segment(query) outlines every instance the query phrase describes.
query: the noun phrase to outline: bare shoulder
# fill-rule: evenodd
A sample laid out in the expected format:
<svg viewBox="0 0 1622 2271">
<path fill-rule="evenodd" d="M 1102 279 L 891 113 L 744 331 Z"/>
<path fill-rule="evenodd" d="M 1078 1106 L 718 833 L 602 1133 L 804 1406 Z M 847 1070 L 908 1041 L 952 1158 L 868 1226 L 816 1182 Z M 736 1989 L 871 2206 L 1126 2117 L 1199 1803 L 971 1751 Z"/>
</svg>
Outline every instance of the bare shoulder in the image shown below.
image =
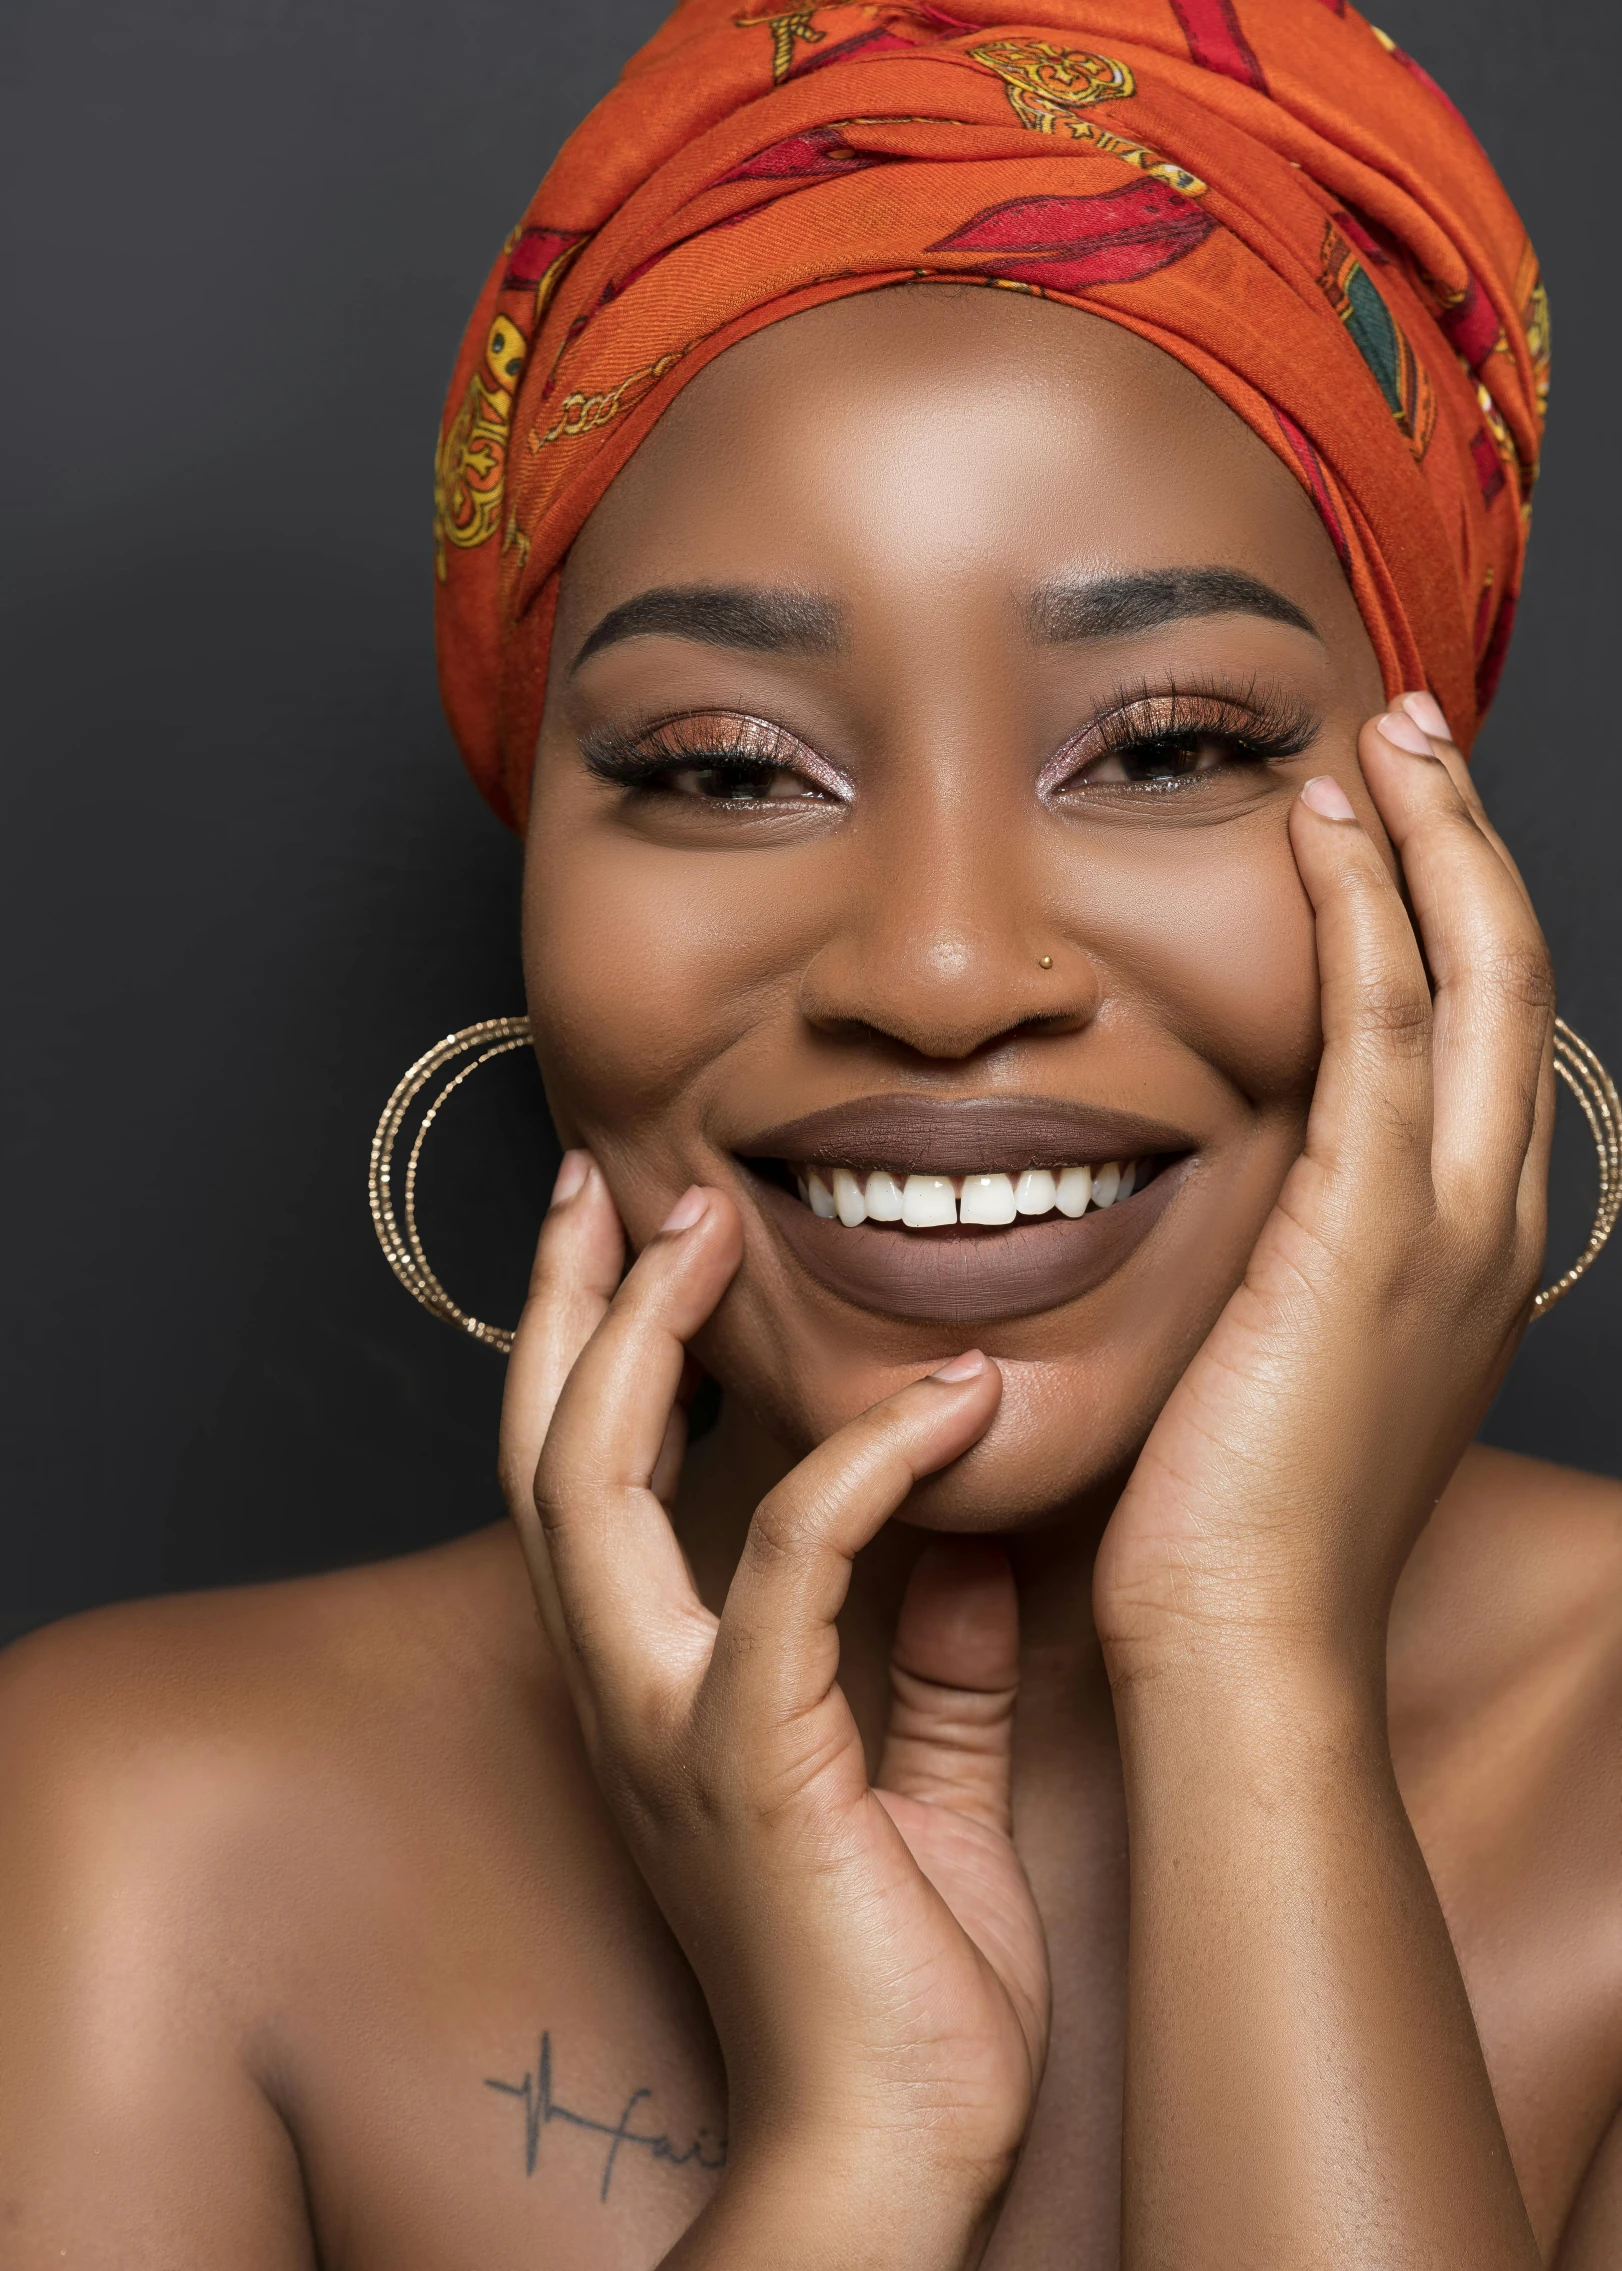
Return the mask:
<svg viewBox="0 0 1622 2271">
<path fill-rule="evenodd" d="M 545 1717 L 551 1681 L 514 1547 L 497 1530 L 426 1553 L 311 1578 L 124 1604 L 83 1614 L 30 1635 L 0 1654 L 0 1769 L 19 1798 L 38 1780 L 53 1812 L 73 1808 L 76 1792 L 93 1795 L 99 1812 L 118 1787 L 128 1790 L 143 1815 L 237 1811 L 282 1790 L 311 1802 L 320 1790 L 346 1784 L 348 1798 L 377 1785 L 380 1761 L 391 1758 L 399 1775 L 418 1775 L 437 1758 L 491 1740 L 538 1708 Z"/>
<path fill-rule="evenodd" d="M 1502 1967 L 1524 1961 L 1526 2008 L 1582 2010 L 1585 2048 L 1564 2044 L 1565 2063 L 1600 2061 L 1613 2105 L 1622 2090 L 1622 1945 L 1615 1928 L 1622 1848 L 1622 1484 L 1513 1454 L 1477 1447 L 1460 1465 L 1405 1573 L 1393 1613 L 1389 1662 L 1393 1752 L 1402 1788 L 1457 1938 L 1474 1952 L 1473 1992 Z M 1556 1952 L 1561 1995 L 1548 1999 L 1545 1963 Z"/>
<path fill-rule="evenodd" d="M 1575 1710 L 1611 1708 L 1622 1699 L 1615 1682 L 1622 1671 L 1622 1482 L 1507 1452 L 1476 1445 L 1459 1465 L 1404 1576 L 1393 1621 L 1392 1648 L 1405 1691 L 1418 1707 L 1447 1711 L 1502 1702 L 1507 1692 L 1556 1677 Z"/>
<path fill-rule="evenodd" d="M 311 2258 L 307 2140 L 376 2105 L 397 2068 L 430 2073 L 470 2011 L 507 2012 L 524 1946 L 514 1922 L 545 1930 L 552 1886 L 578 1852 L 583 1775 L 561 1686 L 548 1663 L 516 1549 L 496 1530 L 423 1555 L 292 1583 L 131 1604 L 72 1619 L 17 1643 L 0 1658 L 0 2128 L 7 2139 L 9 2195 L 0 2186 L 0 2211 L 29 2271 L 72 2250 L 88 2266 L 183 2271 L 226 2260 L 246 2271 L 304 2271 Z"/>
<path fill-rule="evenodd" d="M 350 1938 L 384 1906 L 456 1897 L 422 1832 L 434 1820 L 450 1853 L 478 1854 L 501 1842 L 518 1794 L 545 1809 L 548 1761 L 568 1732 L 516 1555 L 501 1532 L 387 1563 L 290 1582 L 127 1604 L 82 1615 L 27 1637 L 0 1655 L 0 1929 L 15 1948 L 46 1938 L 73 1969 L 52 1991 L 64 2008 L 74 2005 L 77 1977 L 116 1965 L 137 2009 L 141 1977 L 242 2043 L 292 2007 L 314 1964 L 347 1962 Z"/>
<path fill-rule="evenodd" d="M 1453 1937 L 1520 2178 L 1545 2230 L 1558 2230 L 1575 2200 L 1579 2223 L 1615 2233 L 1596 2157 L 1622 2098 L 1622 1938 L 1616 1929 L 1622 1865 L 1622 1484 L 1544 1462 L 1478 1446 L 1466 1456 L 1427 1528 L 1397 1591 L 1388 1657 L 1392 1748 L 1399 1784 Z M 1575 2239 L 1561 2262 L 1611 2261 L 1582 2250 Z"/>
</svg>

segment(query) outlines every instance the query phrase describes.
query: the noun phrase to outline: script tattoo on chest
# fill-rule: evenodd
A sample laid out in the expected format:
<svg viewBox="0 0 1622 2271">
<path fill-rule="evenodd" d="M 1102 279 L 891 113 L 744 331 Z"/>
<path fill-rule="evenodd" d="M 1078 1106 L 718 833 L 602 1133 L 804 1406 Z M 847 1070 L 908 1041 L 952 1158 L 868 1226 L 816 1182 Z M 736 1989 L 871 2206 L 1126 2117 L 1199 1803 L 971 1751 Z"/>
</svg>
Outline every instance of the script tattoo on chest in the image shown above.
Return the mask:
<svg viewBox="0 0 1622 2271">
<path fill-rule="evenodd" d="M 606 2141 L 599 2195 L 600 2205 L 608 2202 L 618 2156 L 623 2149 L 646 2154 L 650 2160 L 676 2167 L 689 2165 L 716 2172 L 726 2165 L 727 2143 L 703 2125 L 682 2145 L 668 2133 L 652 2129 L 645 2112 L 638 2122 L 638 2111 L 655 2095 L 649 2086 L 631 2091 L 616 2119 L 601 2118 L 564 2106 L 554 2093 L 552 2046 L 549 2032 L 541 2033 L 536 2065 L 517 2082 L 486 2077 L 484 2087 L 519 2101 L 523 2108 L 525 2176 L 536 2174 L 543 2132 L 556 2122 Z"/>
</svg>

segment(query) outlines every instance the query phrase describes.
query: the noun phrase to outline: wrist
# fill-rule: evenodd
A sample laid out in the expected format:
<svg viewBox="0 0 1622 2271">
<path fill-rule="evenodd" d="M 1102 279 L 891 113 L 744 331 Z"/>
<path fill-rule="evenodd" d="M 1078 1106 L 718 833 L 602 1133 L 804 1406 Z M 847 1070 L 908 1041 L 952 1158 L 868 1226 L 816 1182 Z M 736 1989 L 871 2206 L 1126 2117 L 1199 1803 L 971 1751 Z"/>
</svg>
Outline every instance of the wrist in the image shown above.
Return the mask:
<svg viewBox="0 0 1622 2271">
<path fill-rule="evenodd" d="M 1153 1651 L 1132 1650 L 1120 1664 L 1106 1651 L 1123 1751 L 1128 1761 L 1175 1773 L 1183 1766 L 1209 1779 L 1213 1789 L 1236 1777 L 1248 1783 L 1285 1783 L 1300 1776 L 1321 1784 L 1324 1774 L 1388 1768 L 1384 1650 L 1333 1644 L 1320 1636 L 1215 1630 Z"/>
<path fill-rule="evenodd" d="M 1273 1715 L 1332 1723 L 1350 1713 L 1383 1712 L 1386 1674 L 1386 1618 L 1318 1619 L 1236 1610 L 1228 1614 L 1138 1616 L 1099 1623 L 1102 1652 L 1117 1709 L 1185 1709 L 1193 1704 L 1246 1721 Z"/>
</svg>

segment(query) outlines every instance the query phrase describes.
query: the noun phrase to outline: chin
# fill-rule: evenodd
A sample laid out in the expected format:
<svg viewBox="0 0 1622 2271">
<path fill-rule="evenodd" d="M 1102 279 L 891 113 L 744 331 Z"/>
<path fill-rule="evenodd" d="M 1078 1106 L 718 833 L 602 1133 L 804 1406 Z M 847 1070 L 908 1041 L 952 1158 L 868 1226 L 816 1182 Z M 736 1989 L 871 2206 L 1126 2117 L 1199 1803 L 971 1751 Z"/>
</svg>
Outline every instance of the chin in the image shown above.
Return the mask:
<svg viewBox="0 0 1622 2271">
<path fill-rule="evenodd" d="M 906 1358 L 897 1350 L 864 1350 L 854 1333 L 840 1347 L 804 1330 L 763 1329 L 743 1286 L 698 1342 L 698 1354 L 729 1396 L 735 1396 L 791 1458 L 797 1459 L 879 1401 L 969 1344 L 981 1347 L 997 1361 L 1004 1384 L 999 1410 L 984 1438 L 948 1468 L 921 1481 L 898 1518 L 923 1529 L 956 1532 L 1013 1532 L 1106 1517 L 1165 1401 L 1221 1304 L 1166 1320 L 1148 1341 L 1136 1333 L 1094 1339 L 1074 1316 L 1021 1321 L 1020 1340 L 1029 1344 L 1047 1326 L 1050 1348 L 1041 1355 L 1010 1352 L 1010 1328 L 987 1327 L 969 1338 Z M 762 1365 L 764 1345 L 798 1348 L 798 1363 Z"/>
</svg>

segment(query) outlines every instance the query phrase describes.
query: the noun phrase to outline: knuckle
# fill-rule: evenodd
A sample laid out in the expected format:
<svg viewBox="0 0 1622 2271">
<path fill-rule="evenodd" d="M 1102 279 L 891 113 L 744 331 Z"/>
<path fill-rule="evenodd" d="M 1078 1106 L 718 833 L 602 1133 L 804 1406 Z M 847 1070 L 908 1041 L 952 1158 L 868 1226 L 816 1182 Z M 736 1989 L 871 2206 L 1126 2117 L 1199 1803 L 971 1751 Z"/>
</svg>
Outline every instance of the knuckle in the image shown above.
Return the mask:
<svg viewBox="0 0 1622 2271">
<path fill-rule="evenodd" d="M 1375 919 L 1394 896 L 1394 887 L 1371 842 L 1363 838 L 1347 844 L 1345 856 L 1335 878 L 1337 891 L 1357 910 L 1359 920 Z"/>
<path fill-rule="evenodd" d="M 1356 994 L 1354 1015 L 1357 1028 L 1368 1036 L 1405 1053 L 1420 1053 L 1429 1043 L 1432 1020 L 1432 1005 L 1429 993 L 1420 980 L 1401 972 L 1374 973 L 1364 980 Z"/>
<path fill-rule="evenodd" d="M 772 1491 L 758 1506 L 747 1535 L 744 1553 L 760 1574 L 774 1575 L 791 1566 L 804 1555 L 807 1525 L 803 1511 L 781 1491 Z"/>
<path fill-rule="evenodd" d="M 1496 1186 L 1477 1191 L 1454 1216 L 1450 1235 L 1440 1234 L 1433 1242 L 1432 1276 L 1452 1313 L 1469 1320 L 1471 1333 L 1496 1340 L 1535 1293 L 1541 1269 L 1542 1242 L 1518 1221 L 1513 1193 Z"/>
<path fill-rule="evenodd" d="M 1541 938 L 1503 942 L 1484 967 L 1478 967 L 1478 979 L 1501 1001 L 1544 1018 L 1552 1018 L 1555 1005 L 1555 984 L 1548 948 Z"/>
</svg>

